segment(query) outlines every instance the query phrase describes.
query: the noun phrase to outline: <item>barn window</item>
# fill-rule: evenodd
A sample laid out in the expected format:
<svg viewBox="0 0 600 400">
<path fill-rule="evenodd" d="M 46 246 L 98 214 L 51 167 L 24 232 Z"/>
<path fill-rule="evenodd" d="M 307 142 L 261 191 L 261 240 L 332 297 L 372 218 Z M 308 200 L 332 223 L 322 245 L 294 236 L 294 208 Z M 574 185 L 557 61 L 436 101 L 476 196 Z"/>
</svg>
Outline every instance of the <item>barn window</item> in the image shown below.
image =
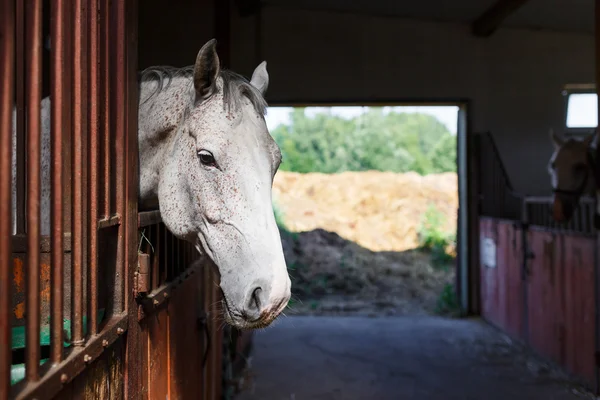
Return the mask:
<svg viewBox="0 0 600 400">
<path fill-rule="evenodd" d="M 598 100 L 595 87 L 594 85 L 568 85 L 563 91 L 565 103 L 565 127 L 568 134 L 588 134 L 598 126 Z"/>
</svg>

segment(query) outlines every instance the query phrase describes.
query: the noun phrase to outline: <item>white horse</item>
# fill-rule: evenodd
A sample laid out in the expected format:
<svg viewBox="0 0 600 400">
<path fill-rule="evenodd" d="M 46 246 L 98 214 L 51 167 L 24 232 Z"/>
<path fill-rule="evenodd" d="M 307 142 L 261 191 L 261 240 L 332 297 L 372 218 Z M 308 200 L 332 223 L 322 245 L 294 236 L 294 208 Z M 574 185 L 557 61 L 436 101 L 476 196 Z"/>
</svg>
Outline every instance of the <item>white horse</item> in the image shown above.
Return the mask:
<svg viewBox="0 0 600 400">
<path fill-rule="evenodd" d="M 554 219 L 559 222 L 566 222 L 571 218 L 579 203 L 581 196 L 595 196 L 597 191 L 595 154 L 596 150 L 595 138 L 596 132 L 581 140 L 572 138 L 567 140 L 550 130 L 550 137 L 554 146 L 554 151 L 547 166 L 551 179 L 552 188 L 554 194 L 553 198 L 552 213 Z"/>
<path fill-rule="evenodd" d="M 149 68 L 142 73 L 140 90 L 138 138 L 139 146 L 139 205 L 144 208 L 159 208 L 164 224 L 176 237 L 193 243 L 199 252 L 208 256 L 218 268 L 223 296 L 225 321 L 237 328 L 248 329 L 268 326 L 285 308 L 291 296 L 291 282 L 288 274 L 281 241 L 272 206 L 272 182 L 281 161 L 280 150 L 268 131 L 264 117 L 267 105 L 263 97 L 269 82 L 265 61 L 256 68 L 250 81 L 235 73 L 221 69 L 214 38 L 202 47 L 193 66 L 179 69 L 168 67 Z M 50 235 L 50 99 L 45 97 L 42 102 L 41 217 L 41 235 Z M 13 145 L 13 221 L 16 221 L 16 145 Z M 13 115 L 13 143 L 16 143 L 15 119 Z"/>
</svg>

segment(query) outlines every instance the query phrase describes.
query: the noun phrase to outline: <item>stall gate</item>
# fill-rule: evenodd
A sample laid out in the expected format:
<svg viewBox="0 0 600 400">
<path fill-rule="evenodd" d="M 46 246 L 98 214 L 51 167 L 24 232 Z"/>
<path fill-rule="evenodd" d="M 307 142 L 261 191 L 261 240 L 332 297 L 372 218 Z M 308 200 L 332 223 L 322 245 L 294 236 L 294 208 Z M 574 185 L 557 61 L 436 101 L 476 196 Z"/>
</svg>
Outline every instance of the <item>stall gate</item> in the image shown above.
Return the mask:
<svg viewBox="0 0 600 400">
<path fill-rule="evenodd" d="M 597 232 L 593 224 L 595 199 L 583 199 L 576 214 L 568 224 L 558 224 L 551 218 L 549 198 L 522 197 L 513 193 L 505 173 L 492 174 L 492 164 L 501 164 L 492 137 L 488 134 L 478 136 L 478 153 L 485 165 L 480 164 L 481 179 L 487 181 L 481 188 L 480 244 L 481 308 L 483 317 L 513 337 L 526 343 L 541 356 L 560 365 L 597 391 L 598 357 L 598 340 L 597 263 L 598 257 Z M 503 193 L 502 207 L 492 207 L 490 198 L 498 198 L 497 193 Z"/>
<path fill-rule="evenodd" d="M 220 294 L 213 272 L 190 245 L 174 238 L 164 227 L 158 211 L 137 212 L 137 0 L 27 0 L 0 0 L 0 170 L 5 171 L 0 176 L 0 399 L 221 399 L 222 393 L 224 363 L 241 359 L 239 342 L 233 342 L 230 360 L 222 360 L 224 338 L 241 337 L 223 328 L 215 317 Z M 49 110 L 51 137 L 40 134 L 49 117 L 40 116 L 42 99 L 49 94 L 52 100 Z M 16 104 L 16 138 L 11 137 L 12 111 Z M 12 144 L 15 148 L 15 183 L 11 183 Z M 240 342 L 249 343 L 248 334 Z M 13 184 L 17 191 L 11 200 Z"/>
</svg>

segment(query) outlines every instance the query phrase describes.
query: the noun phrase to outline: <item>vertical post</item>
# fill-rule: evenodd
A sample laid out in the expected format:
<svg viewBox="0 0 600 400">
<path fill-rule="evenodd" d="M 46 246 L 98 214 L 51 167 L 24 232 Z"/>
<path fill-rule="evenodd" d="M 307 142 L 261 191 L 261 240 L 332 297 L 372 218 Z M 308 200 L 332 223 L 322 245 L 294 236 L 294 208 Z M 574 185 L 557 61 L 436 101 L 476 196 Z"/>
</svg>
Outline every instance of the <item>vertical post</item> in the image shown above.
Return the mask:
<svg viewBox="0 0 600 400">
<path fill-rule="evenodd" d="M 469 234 L 469 213 L 470 199 L 467 181 L 469 177 L 469 168 L 468 147 L 467 142 L 468 138 L 467 123 L 467 110 L 464 104 L 459 109 L 458 117 L 457 138 L 457 151 L 458 157 L 457 161 L 459 196 L 458 239 L 457 241 L 459 246 L 458 250 L 460 263 L 457 267 L 457 274 L 460 278 L 460 292 L 457 293 L 463 314 L 469 314 L 471 310 L 471 305 L 472 299 L 470 295 L 471 287 L 471 259 L 475 249 L 469 245 L 471 244 L 471 237 Z"/>
<path fill-rule="evenodd" d="M 29 0 L 25 8 L 26 22 L 25 49 L 26 53 L 27 119 L 27 255 L 26 300 L 26 377 L 29 382 L 36 382 L 39 378 L 40 342 L 40 214 L 41 183 L 40 179 L 41 137 L 41 84 L 42 54 L 42 0 Z"/>
<path fill-rule="evenodd" d="M 99 125 L 98 90 L 99 83 L 98 66 L 99 55 L 98 28 L 98 0 L 90 0 L 88 6 L 88 30 L 89 34 L 88 53 L 89 60 L 88 81 L 88 123 L 89 145 L 88 152 L 89 156 L 88 179 L 88 219 L 89 227 L 87 249 L 88 263 L 88 331 L 90 336 L 97 334 L 97 293 L 98 289 L 97 285 L 98 261 L 97 257 L 98 235 L 98 129 Z"/>
<path fill-rule="evenodd" d="M 111 171 L 110 167 L 111 161 L 111 141 L 110 104 L 111 94 L 110 78 L 111 56 L 110 52 L 112 40 L 110 28 L 110 0 L 101 0 L 100 5 L 100 40 L 101 44 L 100 53 L 100 61 L 101 65 L 100 72 L 100 84 L 102 92 L 100 113 L 101 117 L 102 143 L 102 151 L 103 155 L 102 159 L 103 189 L 103 212 L 105 219 L 111 216 Z"/>
<path fill-rule="evenodd" d="M 16 144 L 17 152 L 15 155 L 16 169 L 16 221 L 14 221 L 17 234 L 24 234 L 26 230 L 25 226 L 26 224 L 26 206 L 25 202 L 26 196 L 25 157 L 26 149 L 25 134 L 24 130 L 26 125 L 25 122 L 25 79 L 24 75 L 25 67 L 24 51 L 25 47 L 25 5 L 23 1 L 16 1 L 16 8 L 16 76 L 16 128 L 17 132 L 16 139 Z"/>
<path fill-rule="evenodd" d="M 55 364 L 61 362 L 63 357 L 63 231 L 63 156 L 63 134 L 51 134 L 51 141 L 51 209 L 51 271 L 51 361 Z M 65 113 L 64 95 L 65 85 L 64 81 L 66 60 L 65 53 L 65 5 L 63 0 L 53 0 L 51 7 L 51 41 L 52 45 L 51 58 L 51 132 L 63 132 Z"/>
<path fill-rule="evenodd" d="M 115 150 L 115 172 L 116 180 L 115 184 L 116 192 L 115 200 L 117 213 L 124 218 L 126 209 L 125 196 L 125 187 L 126 183 L 125 174 L 125 162 L 129 158 L 125 148 L 127 112 L 126 93 L 127 71 L 126 48 L 126 17 L 127 1 L 111 2 L 111 33 L 113 46 L 111 56 L 111 121 L 111 131 L 115 134 L 113 143 Z M 125 225 L 121 224 L 119 228 L 115 281 L 115 298 L 113 304 L 113 314 L 124 312 L 124 276 L 126 259 L 125 236 Z"/>
<path fill-rule="evenodd" d="M 127 335 L 126 360 L 125 365 L 129 365 L 125 373 L 125 399 L 134 398 L 142 386 L 142 368 L 138 365 L 139 355 L 142 350 L 141 329 L 137 319 L 137 305 L 134 299 L 133 283 L 134 275 L 138 260 L 138 207 L 137 203 L 138 193 L 138 157 L 127 156 L 125 160 L 125 184 L 123 225 L 126 266 L 125 267 L 125 290 L 124 309 L 128 312 L 129 326 Z M 123 41 L 126 41 L 125 54 L 126 66 L 126 104 L 125 113 L 126 118 L 125 147 L 125 155 L 135 155 L 138 151 L 138 83 L 137 79 L 138 63 L 138 0 L 127 0 L 127 9 L 123 11 L 127 17 L 124 32 Z"/>
<path fill-rule="evenodd" d="M 84 149 L 82 144 L 84 135 L 83 116 L 84 101 L 83 96 L 83 74 L 85 34 L 85 16 L 83 0 L 74 0 L 73 7 L 73 73 L 72 138 L 72 270 L 72 287 L 71 298 L 72 306 L 71 337 L 75 346 L 83 345 L 83 276 L 82 272 L 83 264 L 83 219 L 82 187 L 83 153 Z"/>
<path fill-rule="evenodd" d="M 12 212 L 11 203 L 11 174 L 5 173 L 0 175 L 0 398 L 5 399 L 9 397 L 10 385 L 11 346 L 11 317 L 10 313 L 11 301 L 11 269 L 12 265 L 11 246 L 11 235 L 12 231 L 11 216 Z M 15 73 L 14 69 L 15 53 L 15 12 L 13 0 L 0 0 L 0 63 L 0 171 L 11 171 L 12 159 L 12 119 L 14 99 L 14 89 Z"/>
</svg>

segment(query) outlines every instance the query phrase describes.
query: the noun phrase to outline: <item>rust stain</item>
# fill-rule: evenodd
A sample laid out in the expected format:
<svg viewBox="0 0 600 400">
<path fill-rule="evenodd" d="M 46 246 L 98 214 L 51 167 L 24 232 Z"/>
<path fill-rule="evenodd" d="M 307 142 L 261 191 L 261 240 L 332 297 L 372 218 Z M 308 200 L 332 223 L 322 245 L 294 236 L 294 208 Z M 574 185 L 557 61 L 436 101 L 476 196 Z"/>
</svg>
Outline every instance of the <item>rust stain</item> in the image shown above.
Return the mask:
<svg viewBox="0 0 600 400">
<path fill-rule="evenodd" d="M 14 313 L 17 319 L 23 319 L 25 314 L 25 303 L 23 302 L 19 303 L 18 303 L 16 307 L 14 309 Z"/>
<path fill-rule="evenodd" d="M 23 281 L 24 283 L 23 268 L 23 262 L 20 258 L 15 258 L 14 261 L 14 265 L 13 272 L 14 278 L 13 278 L 16 291 L 17 292 L 24 292 L 24 286 Z"/>
<path fill-rule="evenodd" d="M 41 285 L 39 285 L 43 288 L 40 293 L 41 301 L 50 303 L 50 296 L 51 292 L 50 287 L 50 264 L 41 263 Z"/>
<path fill-rule="evenodd" d="M 42 289 L 40 292 L 40 299 L 42 303 L 49 304 L 51 295 L 50 280 L 50 265 L 42 263 L 40 270 L 40 285 Z M 23 261 L 20 259 L 14 259 L 14 265 L 13 278 L 15 286 L 17 292 L 24 293 L 24 288 Z M 14 309 L 14 314 L 17 319 L 23 319 L 25 315 L 25 302 L 19 302 Z"/>
</svg>

